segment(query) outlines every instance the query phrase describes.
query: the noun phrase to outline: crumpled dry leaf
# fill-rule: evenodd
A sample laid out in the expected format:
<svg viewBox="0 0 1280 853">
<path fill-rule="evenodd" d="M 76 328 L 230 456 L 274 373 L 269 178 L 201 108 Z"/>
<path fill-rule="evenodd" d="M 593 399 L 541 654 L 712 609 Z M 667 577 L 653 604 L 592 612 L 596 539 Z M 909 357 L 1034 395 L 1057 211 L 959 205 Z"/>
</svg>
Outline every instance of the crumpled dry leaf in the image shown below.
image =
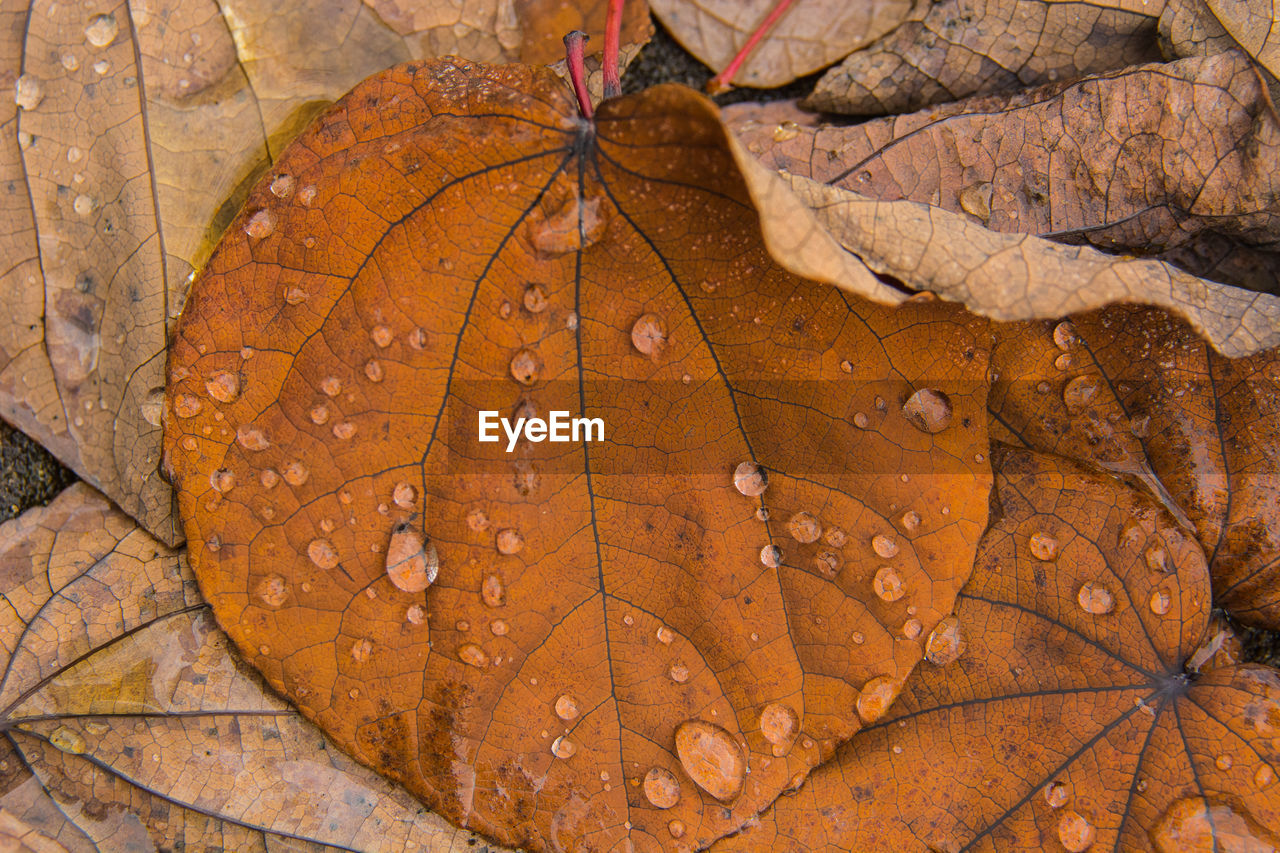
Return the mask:
<svg viewBox="0 0 1280 853">
<path fill-rule="evenodd" d="M 1235 358 L 1280 345 L 1280 297 L 1243 290 L 1193 276 L 1165 262 L 1110 256 L 1088 247 L 1064 245 L 1028 235 L 996 233 L 950 211 L 910 201 L 883 202 L 791 175 L 791 187 L 843 245 L 876 272 L 895 277 L 911 288 L 931 291 L 948 300 L 963 302 L 970 310 L 1001 321 L 1056 317 L 1116 302 L 1137 302 L 1165 307 L 1184 318 L 1222 354 Z"/>
<path fill-rule="evenodd" d="M 1008 95 L 982 97 L 850 127 L 804 127 L 757 121 L 751 108 L 728 108 L 725 119 L 747 147 L 769 166 L 887 201 L 906 198 L 962 213 L 997 232 L 1037 234 L 1061 242 L 1088 243 L 1109 252 L 1126 252 L 1173 261 L 1196 275 L 1280 294 L 1280 122 L 1268 108 L 1269 98 L 1254 66 L 1239 50 L 1226 53 L 1134 68 L 1108 76 Z"/>
<path fill-rule="evenodd" d="M 375 5 L 386 21 L 359 0 L 222 4 L 200 0 L 106 2 L 94 8 L 37 0 L 0 9 L 0 88 L 16 95 L 0 99 L 0 187 L 4 187 L 0 251 L 8 259 L 0 284 L 8 309 L 0 319 L 0 415 L 33 437 L 167 543 L 180 538 L 170 490 L 157 474 L 166 325 L 180 312 L 193 269 L 200 266 L 251 186 L 288 140 L 322 108 L 371 73 L 430 51 L 484 54 L 501 48 L 509 59 L 521 50 L 521 27 L 546 10 L 537 4 L 504 2 L 502 14 L 473 4 L 416 4 L 407 18 L 389 1 Z M 642 3 L 632 1 L 631 24 L 647 27 Z M 588 17 L 603 20 L 603 2 Z M 497 26 L 509 13 L 511 29 Z"/>
<path fill-rule="evenodd" d="M 824 75 L 805 104 L 809 109 L 860 115 L 875 115 L 908 112 L 931 104 L 982 94 L 1068 80 L 1159 59 L 1154 31 L 1164 0 L 1089 0 L 1080 3 L 1057 0 L 943 0 L 934 4 L 919 4 L 911 19 L 877 41 L 857 51 Z"/>
<path fill-rule="evenodd" d="M 992 355 L 993 385 L 989 404 L 1000 436 L 1007 441 L 1072 457 L 1139 480 L 1187 522 L 1189 535 L 1196 535 L 1208 557 L 1216 602 L 1246 622 L 1280 629 L 1280 366 L 1280 351 L 1272 350 L 1239 360 L 1226 359 L 1204 344 L 1185 324 L 1161 310 L 1135 306 L 1112 306 L 1056 325 L 1052 322 L 996 327 L 996 347 Z"/>
<path fill-rule="evenodd" d="M 869 0 L 853 3 L 837 0 L 798 0 L 771 29 L 751 53 L 732 80 L 734 85 L 766 88 L 779 86 L 825 67 L 893 29 L 911 13 L 913 0 Z M 655 15 L 683 47 L 716 72 L 725 67 L 777 4 L 777 0 L 649 0 Z"/>
<path fill-rule="evenodd" d="M 887 309 L 785 273 L 764 250 L 759 213 L 713 104 L 675 85 L 602 103 L 593 125 L 579 119 L 567 88 L 546 70 L 431 62 L 401 66 L 363 83 L 291 146 L 230 229 L 194 288 L 171 351 L 166 446 L 198 577 L 219 619 L 259 670 L 360 760 L 399 780 L 455 821 L 533 849 L 702 846 L 743 824 L 890 700 L 965 578 L 986 513 L 985 322 L 938 302 Z M 604 420 L 604 442 L 520 442 L 517 452 L 477 442 L 478 411 L 526 416 L 558 410 Z M 782 238 L 827 240 L 800 206 Z M 763 169 L 755 192 L 778 190 L 777 178 Z"/>
<path fill-rule="evenodd" d="M 1235 0 L 1228 2 L 1221 0 L 1203 0 L 1213 17 L 1233 39 L 1273 75 L 1280 76 L 1280 9 L 1274 0 Z"/>
<path fill-rule="evenodd" d="M 1238 45 L 1225 30 L 1203 0 L 1166 0 L 1158 22 L 1161 52 L 1168 57 L 1205 56 L 1225 52 Z"/>
<path fill-rule="evenodd" d="M 857 735 L 795 794 L 778 800 L 757 826 L 712 850 L 1003 851 L 1069 850 L 1188 851 L 1274 849 L 1280 824 L 1280 672 L 1255 664 L 1187 667 L 1208 635 L 1209 586 L 1202 552 L 1155 502 L 1111 477 L 1048 454 L 994 451 L 999 509 L 982 543 L 974 575 L 958 600 L 956 633 L 938 641 L 939 665 L 922 664 L 886 718 Z M 1166 549 L 1166 571 L 1153 570 L 1144 555 L 1151 548 Z M 957 660 L 957 636 L 968 644 Z"/>
<path fill-rule="evenodd" d="M 350 760 L 229 655 L 227 639 L 214 625 L 183 558 L 154 539 L 89 487 L 76 483 L 46 508 L 34 509 L 0 527 L 0 637 L 2 730 L 0 749 L 0 837 L 19 838 L 30 850 L 402 850 L 467 851 L 478 839 L 425 812 L 406 794 Z"/>
</svg>

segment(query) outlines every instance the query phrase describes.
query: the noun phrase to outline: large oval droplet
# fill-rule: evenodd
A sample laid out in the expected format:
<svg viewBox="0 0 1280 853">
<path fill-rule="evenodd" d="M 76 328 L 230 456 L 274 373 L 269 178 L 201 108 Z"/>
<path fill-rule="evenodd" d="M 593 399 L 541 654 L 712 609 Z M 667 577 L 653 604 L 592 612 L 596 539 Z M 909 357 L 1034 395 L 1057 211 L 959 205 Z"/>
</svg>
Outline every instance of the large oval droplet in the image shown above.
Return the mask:
<svg viewBox="0 0 1280 853">
<path fill-rule="evenodd" d="M 415 593 L 425 590 L 437 578 L 439 562 L 435 546 L 407 522 L 394 526 L 386 553 L 385 571 L 392 583 L 401 591 Z"/>
<path fill-rule="evenodd" d="M 741 463 L 735 469 L 733 476 L 733 482 L 736 489 L 745 496 L 752 497 L 758 496 L 764 492 L 767 487 L 768 481 L 767 472 L 753 461 L 748 460 Z"/>
<path fill-rule="evenodd" d="M 896 555 L 899 551 L 899 546 L 890 538 L 884 535 L 877 534 L 873 537 L 871 542 L 873 550 L 880 558 L 888 559 Z"/>
<path fill-rule="evenodd" d="M 934 665 L 945 666 L 957 660 L 963 653 L 966 647 L 966 643 L 962 635 L 958 618 L 953 615 L 942 619 L 928 637 L 925 647 L 925 657 Z"/>
<path fill-rule="evenodd" d="M 1250 816 L 1222 803 L 1213 803 L 1198 797 L 1190 797 L 1174 801 L 1157 822 L 1151 833 L 1151 840 L 1159 853 L 1181 853 L 1185 851 L 1216 850 L 1246 853 L 1280 850 L 1280 839 L 1255 822 Z"/>
<path fill-rule="evenodd" d="M 1060 816 L 1057 827 L 1059 839 L 1065 849 L 1071 853 L 1082 853 L 1093 845 L 1096 838 L 1096 829 L 1091 822 L 1079 813 L 1073 810 L 1066 810 Z"/>
<path fill-rule="evenodd" d="M 338 565 L 339 559 L 336 549 L 327 539 L 318 538 L 311 541 L 308 546 L 308 556 L 317 567 L 324 569 L 331 569 Z"/>
<path fill-rule="evenodd" d="M 1115 603 L 1114 595 L 1104 585 L 1090 580 L 1082 585 L 1077 595 L 1079 606 L 1089 614 L 1100 615 L 1109 613 L 1114 609 Z"/>
<path fill-rule="evenodd" d="M 741 747 L 725 729 L 701 720 L 683 722 L 676 730 L 675 743 L 677 756 L 686 774 L 702 789 L 721 802 L 733 801 L 741 792 L 746 770 L 746 758 Z"/>
<path fill-rule="evenodd" d="M 901 688 L 901 683 L 887 676 L 877 676 L 867 681 L 860 692 L 856 704 L 857 712 L 864 722 L 871 723 L 882 717 L 896 698 Z"/>
<path fill-rule="evenodd" d="M 661 809 L 668 809 L 673 807 L 678 803 L 680 794 L 680 784 L 674 774 L 664 768 L 654 767 L 647 772 L 643 783 L 643 787 L 646 798 L 654 807 Z"/>
<path fill-rule="evenodd" d="M 459 658 L 462 662 L 474 667 L 481 668 L 488 666 L 490 659 L 488 654 L 480 645 L 473 643 L 463 643 L 458 647 L 457 652 Z"/>
<path fill-rule="evenodd" d="M 912 394 L 903 406 L 903 414 L 912 425 L 923 432 L 934 434 L 941 432 L 952 422 L 953 410 L 948 395 L 938 389 L 921 389 Z"/>
</svg>

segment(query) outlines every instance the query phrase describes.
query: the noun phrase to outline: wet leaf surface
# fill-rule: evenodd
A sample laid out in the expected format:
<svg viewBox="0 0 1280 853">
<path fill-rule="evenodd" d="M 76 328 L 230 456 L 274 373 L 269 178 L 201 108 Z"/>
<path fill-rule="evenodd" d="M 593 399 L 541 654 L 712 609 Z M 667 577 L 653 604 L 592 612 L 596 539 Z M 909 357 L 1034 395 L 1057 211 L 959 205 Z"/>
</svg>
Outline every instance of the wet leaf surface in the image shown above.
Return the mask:
<svg viewBox="0 0 1280 853">
<path fill-rule="evenodd" d="M 956 614 L 967 648 L 953 664 L 922 664 L 887 717 L 860 733 L 794 795 L 780 798 L 755 828 L 715 846 L 716 850 L 1189 850 L 1273 849 L 1280 818 L 1276 725 L 1280 718 L 1280 672 L 1256 664 L 1186 667 L 1208 633 L 1209 585 L 1203 555 L 1156 503 L 1113 478 L 1051 455 L 1014 450 L 998 453 L 995 520 L 981 543 L 973 577 L 959 597 Z M 1167 571 L 1153 571 L 1143 554 L 1154 545 L 1167 551 Z"/>
<path fill-rule="evenodd" d="M 939 302 L 884 308 L 784 272 L 764 245 L 802 269 L 842 272 L 808 212 L 787 195 L 764 207 L 778 180 L 763 170 L 745 176 L 711 105 L 690 91 L 669 86 L 601 104 L 594 128 L 577 120 L 567 89 L 547 72 L 442 62 L 403 66 L 365 82 L 300 138 L 256 189 L 193 290 L 171 355 L 166 446 L 199 579 L 215 613 L 252 664 L 359 760 L 400 781 L 453 821 L 531 848 L 698 847 L 738 828 L 891 700 L 966 577 L 986 515 L 985 323 Z M 560 410 L 604 419 L 604 442 L 479 444 L 479 411 L 526 415 Z"/>
<path fill-rule="evenodd" d="M 1133 306 L 1116 306 L 1059 323 L 1019 324 L 999 329 L 991 366 L 995 375 L 990 403 L 995 429 L 1003 440 L 1079 459 L 1137 480 L 1187 522 L 1208 555 L 1216 602 L 1248 623 L 1280 628 L 1280 474 L 1275 461 L 1280 457 L 1280 356 L 1273 350 L 1237 360 L 1223 358 L 1182 323 L 1164 311 Z"/>
<path fill-rule="evenodd" d="M 825 75 L 805 103 L 810 109 L 858 115 L 898 114 L 958 98 L 1074 79 L 1158 59 L 1155 22 L 1165 3 L 1136 0 L 1092 0 L 1088 2 L 1061 2 L 1057 0 L 943 0 L 935 4 L 918 4 L 910 19 L 876 41 L 856 51 Z"/>
<path fill-rule="evenodd" d="M 0 527 L 0 655 L 1 659 L 0 836 L 13 849 L 40 851 L 155 850 L 469 850 L 477 839 L 424 812 L 408 795 L 351 761 L 232 657 L 226 637 L 216 627 L 182 555 L 159 543 L 89 487 L 76 483 L 46 508 L 34 509 Z"/>
<path fill-rule="evenodd" d="M 958 213 L 997 232 L 1033 234 L 1066 243 L 1093 245 L 1105 251 L 1168 260 L 1194 274 L 1256 290 L 1280 293 L 1280 263 L 1274 249 L 1280 233 L 1275 176 L 1280 173 L 1280 129 L 1258 70 L 1238 51 L 1137 67 L 1103 77 L 958 102 L 850 127 L 796 127 L 758 120 L 748 108 L 729 107 L 729 122 L 742 141 L 769 166 L 881 200 L 911 199 Z M 1143 302 L 1141 292 L 1126 297 Z"/>
</svg>

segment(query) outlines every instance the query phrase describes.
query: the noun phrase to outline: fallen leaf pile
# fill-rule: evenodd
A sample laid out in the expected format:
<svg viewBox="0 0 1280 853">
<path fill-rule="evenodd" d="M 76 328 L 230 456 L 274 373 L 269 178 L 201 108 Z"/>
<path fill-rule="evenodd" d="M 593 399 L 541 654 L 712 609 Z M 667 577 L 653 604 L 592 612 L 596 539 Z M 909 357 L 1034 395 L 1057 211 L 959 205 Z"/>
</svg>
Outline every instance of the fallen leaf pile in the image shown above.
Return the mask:
<svg viewBox="0 0 1280 853">
<path fill-rule="evenodd" d="M 732 77 L 735 85 L 776 86 L 832 65 L 803 103 L 715 105 L 675 85 L 599 102 L 588 120 L 551 63 L 568 28 L 600 34 L 607 2 L 334 0 L 283 7 L 168 0 L 100 4 L 13 3 L 0 11 L 10 111 L 0 117 L 8 310 L 0 321 L 0 411 L 86 480 L 0 529 L 3 676 L 0 839 L 30 849 L 465 849 L 483 837 L 531 850 L 1265 850 L 1280 844 L 1280 672 L 1240 659 L 1230 620 L 1280 631 L 1280 129 L 1276 11 L 1262 2 L 794 1 Z M 777 3 L 650 0 L 654 13 L 692 53 L 723 69 Z M 526 419 L 559 411 L 601 420 L 602 440 L 478 442 L 481 412 Z M 651 32 L 643 4 L 630 4 L 622 26 L 627 58 Z"/>
</svg>

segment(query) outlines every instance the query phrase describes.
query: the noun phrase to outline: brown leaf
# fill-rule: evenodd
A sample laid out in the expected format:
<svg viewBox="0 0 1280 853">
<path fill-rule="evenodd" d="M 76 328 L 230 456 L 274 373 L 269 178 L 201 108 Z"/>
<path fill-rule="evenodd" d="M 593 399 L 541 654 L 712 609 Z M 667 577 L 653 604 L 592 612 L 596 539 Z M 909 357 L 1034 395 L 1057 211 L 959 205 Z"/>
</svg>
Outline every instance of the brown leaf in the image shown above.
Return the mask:
<svg viewBox="0 0 1280 853">
<path fill-rule="evenodd" d="M 1209 558 L 1216 602 L 1247 622 L 1280 628 L 1280 418 L 1280 351 L 1272 350 L 1238 360 L 1226 359 L 1207 346 L 1183 323 L 1161 310 L 1117 305 L 1058 324 L 1040 323 L 998 328 L 992 367 L 996 375 L 989 405 L 1005 440 L 1073 457 L 1137 479 L 1187 521 Z"/>
<path fill-rule="evenodd" d="M 365 82 L 304 134 L 276 165 L 294 189 L 282 199 L 260 184 L 195 286 L 171 353 L 167 446 L 197 573 L 216 614 L 255 666 L 358 759 L 401 781 L 452 820 L 533 849 L 699 846 L 738 828 L 859 726 L 855 705 L 873 719 L 922 655 L 920 645 L 964 581 L 986 512 L 985 324 L 948 305 L 916 303 L 893 311 L 786 273 L 767 254 L 751 192 L 782 191 L 768 171 L 749 189 L 713 105 L 688 89 L 667 86 L 601 104 L 594 125 L 579 119 L 566 87 L 546 70 L 439 62 L 402 66 Z M 604 442 L 478 443 L 478 412 L 545 416 L 553 411 L 603 419 Z M 796 218 L 774 238 L 827 240 L 794 198 Z"/>
<path fill-rule="evenodd" d="M 229 655 L 227 638 L 215 627 L 183 557 L 153 539 L 89 487 L 77 483 L 46 508 L 35 509 L 0 527 L 0 594 L 3 598 L 0 766 L 0 836 L 18 837 L 31 850 L 352 850 L 469 850 L 476 839 L 425 813 L 407 795 L 348 759 Z"/>
<path fill-rule="evenodd" d="M 1085 2 L 1060 2 L 1056 0 L 942 0 L 938 3 L 918 5 L 910 20 L 850 56 L 825 74 L 805 104 L 810 109 L 860 115 L 894 114 L 969 96 L 1073 79 L 1158 59 L 1154 27 L 1164 3 L 1138 0 L 1089 0 Z"/>
<path fill-rule="evenodd" d="M 792 127 L 757 121 L 741 107 L 726 110 L 731 128 L 767 165 L 883 200 L 911 199 L 954 211 L 997 232 L 1037 234 L 1061 242 L 1091 244 L 1103 250 L 1172 260 L 1196 275 L 1280 294 L 1280 205 L 1280 126 L 1268 109 L 1268 96 L 1251 62 L 1237 50 L 1226 54 L 1134 68 L 1113 75 L 1007 95 L 978 98 L 850 127 Z"/>
<path fill-rule="evenodd" d="M 1273 850 L 1280 821 L 1280 753 L 1276 725 L 1280 717 L 1280 672 L 1249 663 L 1197 670 L 1186 668 L 1209 624 L 1209 587 L 1203 555 L 1195 544 L 1178 537 L 1176 522 L 1150 499 L 1111 478 L 1051 454 L 996 452 L 998 512 L 982 543 L 972 579 L 959 597 L 956 615 L 967 649 L 953 664 L 922 664 L 887 717 L 857 735 L 793 796 L 780 798 L 755 828 L 717 845 L 716 850 L 1121 850 Z M 1153 572 L 1142 555 L 1148 547 L 1169 547 L 1168 572 Z"/>
<path fill-rule="evenodd" d="M 1238 45 L 1225 30 L 1203 0 L 1166 0 L 1158 22 L 1158 29 L 1162 53 L 1169 57 L 1204 56 L 1228 51 Z"/>
<path fill-rule="evenodd" d="M 853 4 L 839 0 L 798 0 L 770 30 L 746 60 L 732 80 L 735 85 L 766 88 L 779 86 L 825 67 L 892 30 L 912 12 L 912 0 L 872 0 Z M 718 72 L 728 64 L 777 4 L 777 0 L 649 0 L 655 15 L 682 46 L 705 64 Z"/>
<path fill-rule="evenodd" d="M 1274 3 L 1267 0 L 1244 0 L 1240 2 L 1224 2 L 1220 0 L 1205 0 L 1205 4 L 1214 18 L 1232 38 L 1273 75 L 1280 76 L 1280 16 Z"/>
<path fill-rule="evenodd" d="M 360 80 L 395 63 L 439 52 L 485 54 L 505 37 L 493 14 L 446 4 L 415 4 L 422 21 L 389 15 L 386 22 L 358 0 L 309 0 L 303 3 L 241 3 L 225 7 L 203 0 L 149 0 L 144 4 L 108 3 L 92 13 L 61 3 L 8 4 L 0 14 L 0 53 L 9 58 L 0 74 L 7 95 L 0 106 L 0 187 L 4 187 L 0 251 L 8 260 L 0 284 L 8 309 L 0 320 L 0 415 L 32 436 L 166 542 L 180 538 L 169 488 L 157 474 L 166 325 L 179 314 L 193 270 L 204 263 L 218 237 L 270 160 L 317 112 Z M 513 50 L 518 50 L 520 27 L 509 5 Z M 633 1 L 633 22 L 644 22 L 643 3 Z"/>
</svg>

